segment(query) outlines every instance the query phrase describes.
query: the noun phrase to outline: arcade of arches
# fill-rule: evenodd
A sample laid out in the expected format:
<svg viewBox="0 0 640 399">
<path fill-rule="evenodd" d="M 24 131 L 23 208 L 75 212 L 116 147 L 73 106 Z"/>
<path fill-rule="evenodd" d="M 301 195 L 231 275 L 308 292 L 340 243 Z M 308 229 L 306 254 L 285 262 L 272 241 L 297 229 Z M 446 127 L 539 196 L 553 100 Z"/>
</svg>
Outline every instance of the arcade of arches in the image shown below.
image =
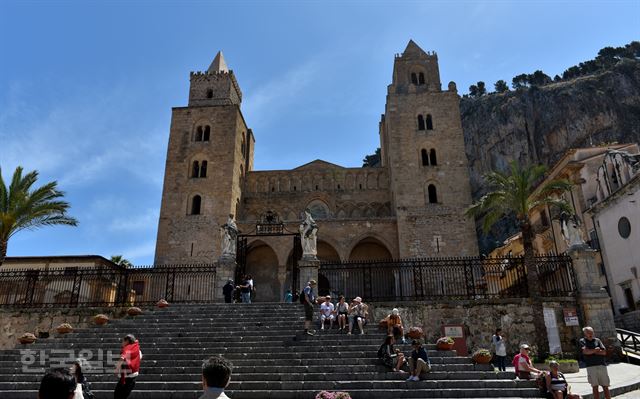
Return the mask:
<svg viewBox="0 0 640 399">
<path fill-rule="evenodd" d="M 246 273 L 253 277 L 256 288 L 255 302 L 276 302 L 281 301 L 286 290 L 291 287 L 293 261 L 291 240 L 281 237 L 277 238 L 269 237 L 254 240 L 249 243 L 246 260 Z M 385 244 L 375 237 L 365 237 L 357 242 L 350 251 L 348 258 L 342 260 L 337 249 L 331 244 L 319 238 L 317 246 L 319 260 L 325 262 L 356 261 L 378 261 L 392 258 L 391 253 Z M 320 274 L 319 279 L 319 291 L 325 291 L 329 288 L 326 279 Z"/>
</svg>

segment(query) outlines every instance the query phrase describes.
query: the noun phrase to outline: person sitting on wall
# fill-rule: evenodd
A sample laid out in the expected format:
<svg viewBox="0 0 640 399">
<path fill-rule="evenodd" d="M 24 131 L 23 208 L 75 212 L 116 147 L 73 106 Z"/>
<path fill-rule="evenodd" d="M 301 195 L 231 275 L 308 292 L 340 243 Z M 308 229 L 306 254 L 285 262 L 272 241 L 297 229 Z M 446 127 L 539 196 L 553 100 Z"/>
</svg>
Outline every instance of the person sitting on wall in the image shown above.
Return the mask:
<svg viewBox="0 0 640 399">
<path fill-rule="evenodd" d="M 329 329 L 332 329 L 335 318 L 335 307 L 333 303 L 331 303 L 331 296 L 327 295 L 324 302 L 320 306 L 320 321 L 321 327 L 319 329 L 324 330 L 325 321 L 329 320 L 330 324 Z"/>
<path fill-rule="evenodd" d="M 353 299 L 353 300 L 349 310 L 349 328 L 348 335 L 352 334 L 353 327 L 354 323 L 357 323 L 360 330 L 360 335 L 364 334 L 364 326 L 366 323 L 368 312 L 368 306 L 362 302 L 361 297 L 357 297 Z"/>
<path fill-rule="evenodd" d="M 402 372 L 401 369 L 405 362 L 404 354 L 398 349 L 394 348 L 395 338 L 391 335 L 386 337 L 384 342 L 381 346 L 378 351 L 378 357 L 383 361 L 384 365 L 390 368 L 395 372 L 399 371 Z"/>
<path fill-rule="evenodd" d="M 520 353 L 515 356 L 513 360 L 513 364 L 515 368 L 515 372 L 518 378 L 528 380 L 534 378 L 533 374 L 536 376 L 542 372 L 535 368 L 534 368 L 528 355 L 529 355 L 530 347 L 526 343 L 520 344 Z"/>
</svg>

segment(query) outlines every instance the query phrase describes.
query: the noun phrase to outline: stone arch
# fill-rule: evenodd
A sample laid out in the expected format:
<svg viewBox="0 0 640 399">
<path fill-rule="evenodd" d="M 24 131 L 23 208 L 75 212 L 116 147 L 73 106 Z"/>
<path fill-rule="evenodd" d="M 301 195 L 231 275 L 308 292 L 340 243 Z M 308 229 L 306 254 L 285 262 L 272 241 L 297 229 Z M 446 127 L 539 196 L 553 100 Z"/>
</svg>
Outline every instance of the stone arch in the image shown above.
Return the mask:
<svg viewBox="0 0 640 399">
<path fill-rule="evenodd" d="M 324 239 L 320 240 L 320 238 L 317 242 L 317 256 L 321 261 L 334 262 L 340 262 L 340 257 L 337 250 L 335 249 L 335 245 L 329 242 L 329 240 Z"/>
<path fill-rule="evenodd" d="M 187 207 L 186 211 L 187 215 L 202 215 L 204 210 L 204 196 L 199 192 L 190 193 L 187 200 Z"/>
<path fill-rule="evenodd" d="M 206 142 L 210 141 L 211 130 L 212 122 L 206 118 L 201 118 L 194 123 L 191 130 L 191 141 L 198 142 Z"/>
<path fill-rule="evenodd" d="M 391 209 L 390 202 L 386 202 L 379 207 L 377 211 L 377 216 L 380 217 L 387 217 L 391 216 Z"/>
<path fill-rule="evenodd" d="M 367 184 L 367 188 L 370 189 L 377 189 L 377 177 L 375 173 L 369 173 L 366 177 Z"/>
<path fill-rule="evenodd" d="M 439 201 L 436 185 L 435 183 L 429 183 L 427 186 L 426 195 L 427 203 L 433 204 L 437 204 Z"/>
<path fill-rule="evenodd" d="M 252 276 L 254 280 L 257 294 L 255 300 L 257 302 L 278 302 L 280 299 L 280 282 L 278 279 L 278 270 L 279 264 L 277 255 L 273 248 L 262 240 L 256 240 L 249 243 L 247 252 L 246 263 L 246 273 Z"/>
<path fill-rule="evenodd" d="M 310 209 L 312 215 L 314 219 L 320 219 L 318 220 L 326 219 L 330 218 L 331 214 L 329 206 L 322 200 L 318 199 L 314 199 L 307 204 L 306 208 Z"/>
<path fill-rule="evenodd" d="M 379 239 L 371 235 L 369 235 L 356 242 L 349 252 L 349 261 L 362 261 L 385 260 L 393 259 L 393 257 L 386 244 Z"/>
</svg>

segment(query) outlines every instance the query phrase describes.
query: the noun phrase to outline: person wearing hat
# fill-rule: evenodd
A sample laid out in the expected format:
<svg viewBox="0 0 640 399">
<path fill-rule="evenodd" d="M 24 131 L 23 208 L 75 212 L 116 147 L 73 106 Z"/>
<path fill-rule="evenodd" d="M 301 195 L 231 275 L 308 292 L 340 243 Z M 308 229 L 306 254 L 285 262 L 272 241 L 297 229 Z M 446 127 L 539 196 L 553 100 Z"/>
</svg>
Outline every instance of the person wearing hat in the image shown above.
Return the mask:
<svg viewBox="0 0 640 399">
<path fill-rule="evenodd" d="M 232 303 L 232 299 L 233 293 L 235 288 L 234 287 L 233 280 L 229 279 L 227 283 L 223 287 L 223 295 L 225 299 L 225 303 Z"/>
<path fill-rule="evenodd" d="M 394 337 L 401 336 L 401 342 L 405 345 L 406 341 L 404 337 L 404 333 L 402 321 L 397 308 L 393 308 L 391 314 L 387 316 L 387 323 L 388 335 L 393 335 Z"/>
<path fill-rule="evenodd" d="M 305 315 L 304 330 L 305 334 L 313 336 L 315 331 L 310 330 L 311 325 L 313 318 L 313 305 L 315 302 L 315 294 L 313 289 L 317 285 L 316 281 L 312 279 L 308 282 L 307 286 L 303 289 L 302 296 L 303 296 L 302 300 L 304 305 Z"/>
<path fill-rule="evenodd" d="M 360 330 L 360 334 L 364 334 L 364 330 L 363 327 L 366 322 L 367 312 L 367 306 L 362 301 L 361 297 L 355 297 L 352 302 L 352 306 L 350 306 L 349 313 L 349 328 L 348 335 L 352 334 L 354 322 L 357 322 L 358 326 Z"/>
<path fill-rule="evenodd" d="M 533 378 L 532 373 L 539 374 L 542 372 L 534 367 L 533 366 L 529 357 L 530 348 L 528 344 L 524 343 L 520 345 L 520 353 L 514 357 L 513 364 L 515 368 L 515 372 L 518 378 L 528 380 Z"/>
</svg>

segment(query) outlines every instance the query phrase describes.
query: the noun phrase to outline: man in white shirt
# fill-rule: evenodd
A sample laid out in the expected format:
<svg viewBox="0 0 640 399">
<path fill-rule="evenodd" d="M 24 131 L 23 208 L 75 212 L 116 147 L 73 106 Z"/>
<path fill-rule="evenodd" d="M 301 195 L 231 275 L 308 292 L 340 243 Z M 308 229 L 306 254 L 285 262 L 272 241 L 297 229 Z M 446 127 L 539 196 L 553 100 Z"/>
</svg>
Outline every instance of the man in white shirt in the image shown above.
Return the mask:
<svg viewBox="0 0 640 399">
<path fill-rule="evenodd" d="M 333 303 L 331 303 L 331 299 L 330 295 L 325 297 L 325 302 L 322 303 L 320 307 L 320 314 L 321 330 L 324 330 L 325 321 L 328 320 L 330 321 L 330 329 L 332 329 L 335 318 L 335 307 Z"/>
</svg>

